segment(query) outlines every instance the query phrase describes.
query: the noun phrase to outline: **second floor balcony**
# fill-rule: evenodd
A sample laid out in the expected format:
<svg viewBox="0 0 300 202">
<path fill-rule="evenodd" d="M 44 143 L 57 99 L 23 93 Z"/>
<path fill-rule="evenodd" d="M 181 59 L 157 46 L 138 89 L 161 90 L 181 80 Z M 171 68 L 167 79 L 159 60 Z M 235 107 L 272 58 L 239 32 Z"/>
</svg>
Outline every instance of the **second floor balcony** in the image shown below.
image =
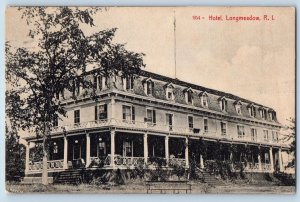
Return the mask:
<svg viewBox="0 0 300 202">
<path fill-rule="evenodd" d="M 110 127 L 114 127 L 118 129 L 131 130 L 145 132 L 149 132 L 167 134 L 182 136 L 186 136 L 201 137 L 215 139 L 231 141 L 243 142 L 252 143 L 266 144 L 270 145 L 287 147 L 287 145 L 280 141 L 280 139 L 266 139 L 258 137 L 254 138 L 250 135 L 239 136 L 236 134 L 232 134 L 227 132 L 221 131 L 211 131 L 209 130 L 205 131 L 199 128 L 181 127 L 173 125 L 144 122 L 134 121 L 130 120 L 114 119 L 104 119 L 95 121 L 85 122 L 54 127 L 51 131 L 51 134 L 54 135 L 62 133 L 66 133 L 77 132 L 88 130 L 96 130 L 101 128 Z"/>
</svg>

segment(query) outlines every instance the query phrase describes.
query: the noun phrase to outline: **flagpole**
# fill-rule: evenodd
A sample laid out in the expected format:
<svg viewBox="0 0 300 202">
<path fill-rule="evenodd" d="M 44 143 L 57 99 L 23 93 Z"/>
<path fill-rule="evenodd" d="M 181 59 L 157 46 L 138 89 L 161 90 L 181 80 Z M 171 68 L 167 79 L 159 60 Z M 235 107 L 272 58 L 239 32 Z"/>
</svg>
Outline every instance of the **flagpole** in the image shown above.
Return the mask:
<svg viewBox="0 0 300 202">
<path fill-rule="evenodd" d="M 177 77 L 177 72 L 175 71 L 177 71 L 176 67 L 177 69 L 176 65 L 177 67 L 176 60 L 176 24 L 175 9 L 174 12 L 174 59 L 175 73 L 175 80 Z"/>
</svg>

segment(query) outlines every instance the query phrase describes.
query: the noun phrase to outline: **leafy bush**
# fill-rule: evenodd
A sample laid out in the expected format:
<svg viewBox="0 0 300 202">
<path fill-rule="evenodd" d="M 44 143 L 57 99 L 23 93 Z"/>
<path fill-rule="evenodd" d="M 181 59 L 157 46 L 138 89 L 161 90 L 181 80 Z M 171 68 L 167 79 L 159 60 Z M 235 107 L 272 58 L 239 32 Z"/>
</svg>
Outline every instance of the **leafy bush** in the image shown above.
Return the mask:
<svg viewBox="0 0 300 202">
<path fill-rule="evenodd" d="M 281 172 L 275 172 L 274 174 L 274 178 L 275 177 L 281 181 L 284 185 L 289 186 L 294 186 L 296 185 L 296 181 L 295 177 L 291 174 L 289 174 Z"/>
</svg>

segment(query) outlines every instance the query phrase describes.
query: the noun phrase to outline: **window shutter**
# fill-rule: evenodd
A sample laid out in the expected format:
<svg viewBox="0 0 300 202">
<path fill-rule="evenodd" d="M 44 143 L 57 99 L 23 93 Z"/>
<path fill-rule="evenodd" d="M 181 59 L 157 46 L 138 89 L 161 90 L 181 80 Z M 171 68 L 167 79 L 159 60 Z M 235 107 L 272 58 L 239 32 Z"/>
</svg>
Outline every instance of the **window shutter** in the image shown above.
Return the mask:
<svg viewBox="0 0 300 202">
<path fill-rule="evenodd" d="M 132 106 L 132 121 L 135 121 L 135 108 L 136 107 Z"/>
<path fill-rule="evenodd" d="M 133 89 L 134 84 L 134 80 L 132 75 L 130 78 L 132 79 L 130 79 L 131 85 L 131 89 Z"/>
<path fill-rule="evenodd" d="M 153 110 L 153 123 L 156 124 L 156 112 L 157 111 Z"/>
<path fill-rule="evenodd" d="M 154 82 L 151 82 L 152 88 L 151 90 L 153 90 L 149 93 L 153 94 L 154 92 Z"/>
<path fill-rule="evenodd" d="M 105 114 L 104 118 L 107 119 L 107 104 L 104 104 L 104 110 Z"/>
<path fill-rule="evenodd" d="M 123 120 L 125 120 L 126 116 L 126 115 L 125 112 L 126 114 L 125 107 L 125 106 L 123 106 Z"/>
<path fill-rule="evenodd" d="M 99 120 L 98 119 L 98 113 L 97 106 L 95 106 L 95 121 Z"/>
</svg>

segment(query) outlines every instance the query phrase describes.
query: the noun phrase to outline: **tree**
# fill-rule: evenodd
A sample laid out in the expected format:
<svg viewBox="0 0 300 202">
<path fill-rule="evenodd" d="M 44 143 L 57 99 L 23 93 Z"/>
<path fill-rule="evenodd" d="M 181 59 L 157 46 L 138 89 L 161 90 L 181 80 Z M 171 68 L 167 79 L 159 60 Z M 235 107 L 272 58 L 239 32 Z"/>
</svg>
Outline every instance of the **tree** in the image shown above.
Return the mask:
<svg viewBox="0 0 300 202">
<path fill-rule="evenodd" d="M 287 167 L 294 168 L 296 163 L 296 138 L 295 129 L 296 131 L 295 123 L 295 119 L 293 118 L 291 118 L 287 121 L 289 121 L 289 125 L 286 125 L 286 130 L 287 134 L 283 137 L 284 141 L 289 143 L 290 144 L 289 153 L 293 155 L 294 157 L 291 162 L 288 163 Z"/>
<path fill-rule="evenodd" d="M 60 93 L 65 89 L 72 91 L 75 89 L 75 85 L 81 85 L 85 90 L 85 95 L 97 100 L 97 98 L 92 82 L 85 77 L 88 67 L 96 67 L 94 74 L 100 74 L 109 76 L 117 72 L 126 76 L 139 73 L 141 67 L 144 67 L 143 60 L 144 54 L 131 52 L 126 50 L 123 44 L 114 44 L 112 40 L 116 32 L 116 28 L 101 31 L 87 36 L 84 32 L 83 25 L 94 26 L 93 15 L 102 10 L 94 8 L 88 9 L 84 9 L 64 7 L 25 7 L 19 9 L 22 14 L 22 18 L 26 20 L 29 28 L 28 36 L 37 41 L 37 47 L 33 50 L 23 47 L 11 47 L 8 41 L 6 44 L 6 79 L 9 87 L 6 92 L 6 112 L 8 117 L 21 128 L 33 132 L 39 137 L 43 137 L 43 162 L 42 183 L 46 185 L 48 182 L 47 164 L 48 154 L 47 141 L 49 141 L 50 133 L 52 127 L 55 119 L 67 114 L 59 99 L 55 96 Z M 74 95 L 72 99 L 77 99 Z"/>
<path fill-rule="evenodd" d="M 24 176 L 25 160 L 25 146 L 19 143 L 19 138 L 18 134 L 16 130 L 11 130 L 9 131 L 7 125 L 6 128 L 6 137 L 5 141 L 6 151 L 6 166 L 5 164 L 6 173 L 5 171 L 6 177 L 6 181 L 20 181 L 23 176 Z"/>
</svg>

